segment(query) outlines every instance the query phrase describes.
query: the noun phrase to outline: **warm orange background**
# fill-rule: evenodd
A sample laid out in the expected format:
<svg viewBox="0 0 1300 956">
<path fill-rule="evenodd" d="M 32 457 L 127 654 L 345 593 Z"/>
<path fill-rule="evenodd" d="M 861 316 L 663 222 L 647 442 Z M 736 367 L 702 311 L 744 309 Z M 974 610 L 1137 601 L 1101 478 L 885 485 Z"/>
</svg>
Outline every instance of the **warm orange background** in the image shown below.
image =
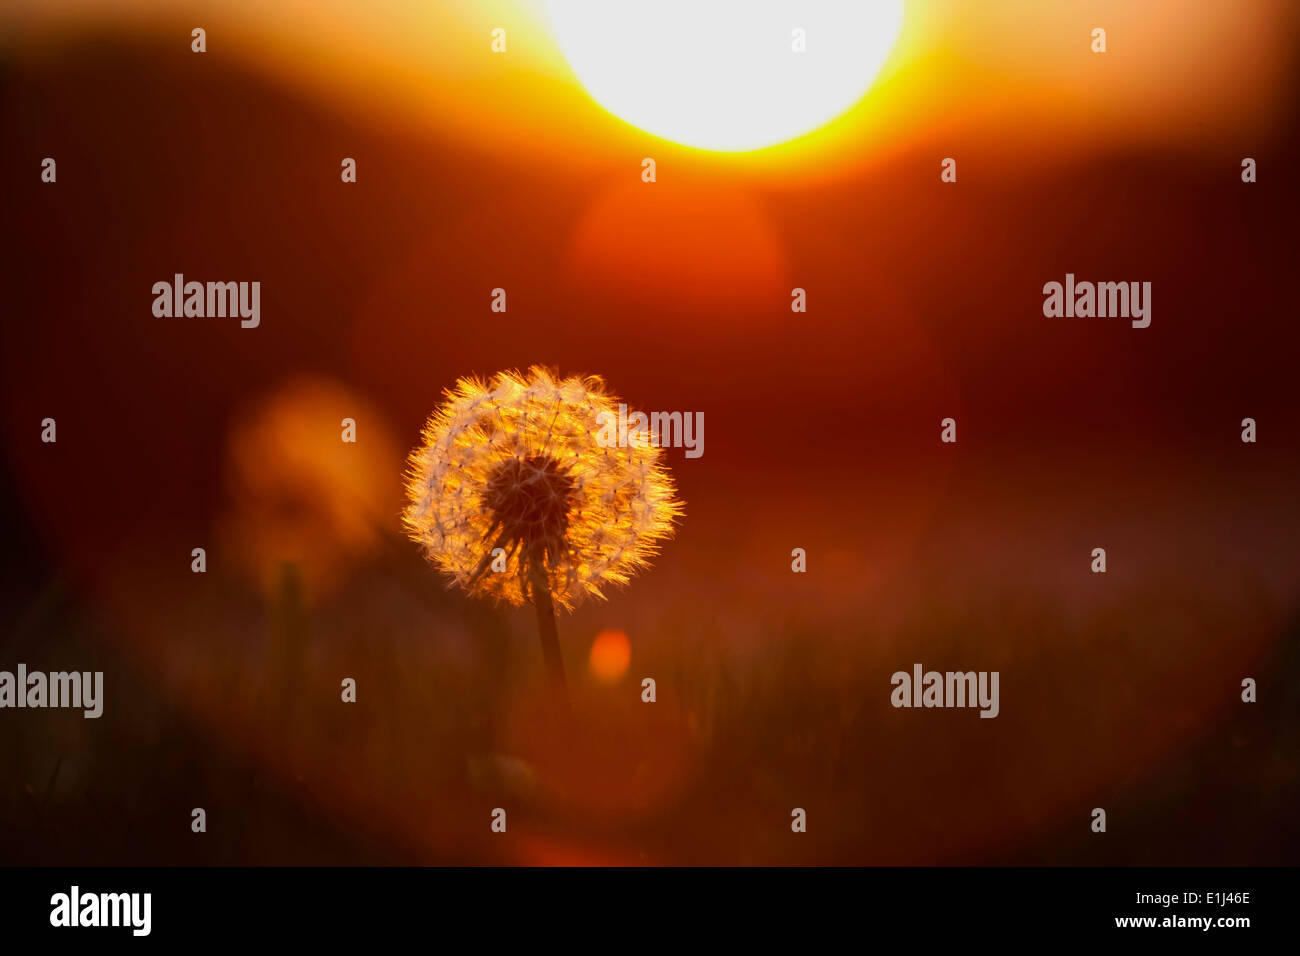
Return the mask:
<svg viewBox="0 0 1300 956">
<path fill-rule="evenodd" d="M 21 1 L 0 13 L 0 160 L 8 239 L 1 379 L 7 537 L 0 668 L 102 667 L 110 694 L 100 722 L 54 712 L 0 715 L 0 851 L 16 861 L 425 862 L 1296 862 L 1297 598 L 1300 594 L 1295 302 L 1297 6 L 1288 2 L 909 3 L 900 45 L 864 102 L 821 132 L 759 154 L 706 154 L 645 136 L 592 104 L 564 67 L 537 4 L 222 4 L 46 5 Z M 602 375 L 634 407 L 705 412 L 705 457 L 667 456 L 688 507 L 678 538 L 631 588 L 560 622 L 578 726 L 551 727 L 531 613 L 482 607 L 448 591 L 399 533 L 402 459 L 442 389 L 460 375 L 539 363 Z M 891 709 L 889 675 L 918 661 L 931 668 L 1001 670 L 1001 716 Z M 1042 317 L 1042 284 L 1065 276 L 1153 281 L 1153 325 Z M 261 280 L 263 324 L 154 318 L 150 286 L 177 271 L 197 280 Z M 189 807 L 208 806 L 222 840 L 191 841 Z M 488 832 L 495 806 L 510 810 L 510 840 Z M 1087 832 L 1092 807 L 1111 813 L 1105 839 Z M 1260 680 L 1260 704 L 1238 702 L 1243 676 Z M 938 443 L 940 418 L 958 419 L 957 446 Z M 356 706 L 337 702 L 342 676 L 359 680 Z M 492 56 L 488 33 L 506 25 L 510 53 Z M 126 821 L 131 840 L 101 832 L 105 813 Z M 1092 26 L 1108 28 L 1108 54 L 1087 51 Z M 358 420 L 359 445 L 337 441 L 342 417 Z M 339 183 L 341 157 L 358 158 L 359 183 Z M 42 157 L 58 159 L 58 185 L 39 183 Z M 641 677 L 657 677 L 659 703 L 640 703 Z M 207 28 L 208 54 L 189 52 L 189 29 Z M 39 443 L 43 417 L 58 419 L 58 445 Z M 958 158 L 959 183 L 939 183 L 944 156 Z M 794 806 L 809 810 L 809 833 L 789 833 Z M 808 289 L 808 314 L 789 312 L 792 287 Z M 658 159 L 658 183 L 640 183 L 641 157 Z M 791 548 L 808 549 L 808 574 L 790 573 Z M 1244 416 L 1260 422 L 1257 445 L 1238 440 Z M 1259 183 L 1239 181 L 1243 156 L 1259 161 Z M 208 574 L 189 573 L 195 546 L 208 548 Z M 1097 546 L 1108 551 L 1108 575 L 1087 572 Z M 496 286 L 508 289 L 509 313 L 488 311 Z"/>
</svg>

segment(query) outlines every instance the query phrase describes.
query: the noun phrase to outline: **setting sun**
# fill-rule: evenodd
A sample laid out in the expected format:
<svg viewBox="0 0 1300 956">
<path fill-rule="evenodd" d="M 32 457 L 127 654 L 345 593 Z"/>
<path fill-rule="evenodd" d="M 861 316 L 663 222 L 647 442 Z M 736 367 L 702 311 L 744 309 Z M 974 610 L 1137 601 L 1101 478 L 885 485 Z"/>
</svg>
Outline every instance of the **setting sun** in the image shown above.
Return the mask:
<svg viewBox="0 0 1300 956">
<path fill-rule="evenodd" d="M 865 94 L 894 45 L 903 21 L 901 0 L 760 0 L 726 0 L 702 5 L 694 0 L 660 0 L 649 17 L 644 4 L 630 0 L 547 0 L 557 41 L 578 79 L 600 105 L 623 120 L 657 136 L 694 147 L 718 151 L 747 151 L 774 145 L 815 130 L 848 109 Z"/>
</svg>

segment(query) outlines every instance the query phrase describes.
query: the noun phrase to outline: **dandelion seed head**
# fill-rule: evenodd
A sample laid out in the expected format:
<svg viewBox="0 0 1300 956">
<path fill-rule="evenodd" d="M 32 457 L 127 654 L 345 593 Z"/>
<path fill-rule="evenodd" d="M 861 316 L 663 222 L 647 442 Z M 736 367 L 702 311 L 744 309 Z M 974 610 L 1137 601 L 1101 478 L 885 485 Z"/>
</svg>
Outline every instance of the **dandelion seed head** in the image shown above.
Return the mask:
<svg viewBox="0 0 1300 956">
<path fill-rule="evenodd" d="M 420 544 L 428 558 L 470 594 L 522 605 L 531 599 L 530 575 L 545 577 L 554 601 L 570 611 L 588 597 L 603 597 L 607 585 L 623 585 L 655 555 L 683 509 L 659 448 L 647 441 L 606 447 L 596 441 L 607 412 L 616 422 L 619 402 L 596 376 L 559 378 L 547 370 L 534 367 L 526 373 L 501 372 L 488 381 L 468 377 L 458 380 L 424 426 L 422 445 L 410 454 L 407 476 L 408 505 L 402 521 L 409 536 Z M 507 555 L 507 572 L 492 571 L 493 551 L 499 547 Z"/>
</svg>

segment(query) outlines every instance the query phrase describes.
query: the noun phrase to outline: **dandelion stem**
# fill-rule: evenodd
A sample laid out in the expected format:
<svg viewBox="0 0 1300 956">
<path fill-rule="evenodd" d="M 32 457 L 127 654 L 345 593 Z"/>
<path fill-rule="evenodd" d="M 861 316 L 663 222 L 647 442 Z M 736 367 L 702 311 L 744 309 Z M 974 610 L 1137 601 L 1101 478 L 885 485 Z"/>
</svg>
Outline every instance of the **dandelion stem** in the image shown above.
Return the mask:
<svg viewBox="0 0 1300 956">
<path fill-rule="evenodd" d="M 543 655 L 552 687 L 557 697 L 562 703 L 567 704 L 567 689 L 559 643 L 556 616 L 545 572 L 535 566 L 531 575 L 531 591 L 536 612 Z"/>
</svg>

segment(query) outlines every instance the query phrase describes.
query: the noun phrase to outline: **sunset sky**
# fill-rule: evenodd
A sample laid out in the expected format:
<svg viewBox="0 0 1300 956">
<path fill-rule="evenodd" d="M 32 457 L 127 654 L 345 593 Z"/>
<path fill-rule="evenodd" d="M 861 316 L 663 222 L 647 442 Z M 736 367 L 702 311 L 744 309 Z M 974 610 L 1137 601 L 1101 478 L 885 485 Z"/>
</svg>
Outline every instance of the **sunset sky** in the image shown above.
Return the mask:
<svg viewBox="0 0 1300 956">
<path fill-rule="evenodd" d="M 863 97 L 818 130 L 767 149 L 719 153 L 656 138 L 601 108 L 566 63 L 542 0 L 174 3 L 10 0 L 0 11 L 0 167 L 10 228 L 0 384 L 5 484 L 7 664 L 103 655 L 110 694 L 137 688 L 140 712 L 110 701 L 100 727 L 34 724 L 0 743 L 24 776 L 44 782 L 63 753 L 51 817 L 76 830 L 88 788 L 155 836 L 145 860 L 192 861 L 192 849 L 154 824 L 163 808 L 112 775 L 114 761 L 144 768 L 205 747 L 266 783 L 276 807 L 250 799 L 222 773 L 176 769 L 181 793 L 206 789 L 283 838 L 270 862 L 1183 862 L 1212 780 L 1240 773 L 1247 796 L 1204 851 L 1223 863 L 1296 859 L 1296 826 L 1268 838 L 1285 814 L 1256 796 L 1297 793 L 1280 683 L 1294 687 L 1300 586 L 1294 260 L 1300 7 L 1289 0 L 904 1 L 901 34 Z M 427 416 L 457 377 L 539 365 L 601 377 L 633 407 L 704 413 L 706 454 L 665 453 L 686 508 L 676 536 L 632 586 L 560 618 L 560 638 L 586 728 L 580 740 L 557 739 L 539 717 L 542 667 L 530 612 L 477 603 L 451 591 L 400 532 L 403 466 Z M 889 675 L 914 664 L 1002 671 L 1000 717 L 891 709 Z M 1070 273 L 1082 280 L 1152 282 L 1152 323 L 1044 317 L 1042 287 Z M 156 318 L 150 287 L 179 273 L 197 280 L 260 280 L 262 320 Z M 1085 840 L 1088 809 L 1150 824 L 1101 849 Z M 518 843 L 490 844 L 485 813 L 505 800 L 521 809 Z M 1243 718 L 1240 679 L 1272 676 L 1278 697 Z M 802 845 L 784 843 L 794 805 L 819 822 Z M 363 688 L 354 714 L 336 704 L 342 674 Z M 650 672 L 662 693 L 649 717 L 636 695 Z M 34 852 L 11 815 L 1 847 Z M 1107 548 L 1108 574 L 1089 573 L 1092 548 Z M 359 423 L 355 447 L 338 442 L 343 417 Z M 44 417 L 58 419 L 58 444 L 40 443 Z M 57 185 L 40 182 L 42 158 L 57 158 Z M 957 420 L 957 444 L 939 443 L 943 418 Z M 357 159 L 357 183 L 340 182 L 342 158 Z M 1242 418 L 1258 421 L 1258 443 L 1240 441 Z M 808 573 L 791 573 L 792 548 L 807 550 Z M 209 572 L 190 573 L 196 546 L 207 548 Z M 957 159 L 957 182 L 940 182 L 943 158 Z M 508 312 L 490 311 L 493 289 L 508 290 Z M 793 288 L 807 290 L 807 313 L 790 311 Z M 1107 30 L 1106 54 L 1089 50 L 1095 27 Z M 1241 182 L 1244 157 L 1257 161 L 1258 182 Z"/>
</svg>

